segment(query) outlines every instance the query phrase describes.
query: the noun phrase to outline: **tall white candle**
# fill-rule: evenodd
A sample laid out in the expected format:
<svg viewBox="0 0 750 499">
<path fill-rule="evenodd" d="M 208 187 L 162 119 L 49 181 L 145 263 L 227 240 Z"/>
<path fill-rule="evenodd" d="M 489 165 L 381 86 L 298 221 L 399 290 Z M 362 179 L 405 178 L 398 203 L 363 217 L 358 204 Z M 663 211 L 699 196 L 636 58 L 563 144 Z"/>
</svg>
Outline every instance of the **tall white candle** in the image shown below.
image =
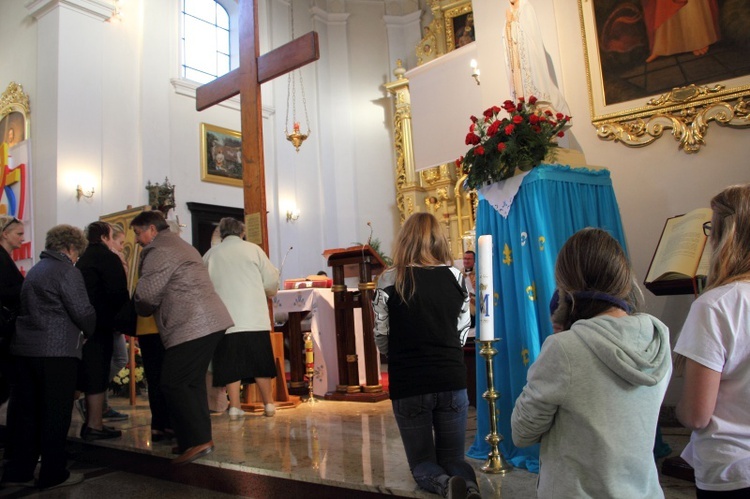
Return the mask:
<svg viewBox="0 0 750 499">
<path fill-rule="evenodd" d="M 478 238 L 479 278 L 479 288 L 477 292 L 479 299 L 479 303 L 480 341 L 491 341 L 495 339 L 494 326 L 494 302 L 492 254 L 493 245 L 491 235 L 483 235 Z"/>
</svg>

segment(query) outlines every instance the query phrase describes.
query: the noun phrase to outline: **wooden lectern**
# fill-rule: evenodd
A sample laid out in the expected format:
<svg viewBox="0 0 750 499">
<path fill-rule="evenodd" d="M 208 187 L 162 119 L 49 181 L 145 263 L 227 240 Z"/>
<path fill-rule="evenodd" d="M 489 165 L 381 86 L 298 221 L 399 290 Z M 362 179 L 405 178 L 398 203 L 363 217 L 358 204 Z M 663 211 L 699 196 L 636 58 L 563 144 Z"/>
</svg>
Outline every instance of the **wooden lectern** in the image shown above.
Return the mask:
<svg viewBox="0 0 750 499">
<path fill-rule="evenodd" d="M 338 370 L 339 381 L 335 392 L 326 393 L 326 399 L 369 402 L 374 402 L 387 399 L 388 395 L 383 389 L 378 376 L 379 357 L 374 340 L 374 315 L 372 301 L 376 286 L 373 277 L 383 271 L 386 266 L 378 254 L 368 245 L 324 252 L 328 259 L 328 264 L 333 270 L 333 284 Z M 366 384 L 362 387 L 359 382 L 358 358 L 356 351 L 354 317 L 354 308 L 361 308 L 362 317 L 363 341 L 365 357 Z M 359 275 L 358 292 L 349 291 L 344 281 L 345 277 L 351 277 Z"/>
</svg>

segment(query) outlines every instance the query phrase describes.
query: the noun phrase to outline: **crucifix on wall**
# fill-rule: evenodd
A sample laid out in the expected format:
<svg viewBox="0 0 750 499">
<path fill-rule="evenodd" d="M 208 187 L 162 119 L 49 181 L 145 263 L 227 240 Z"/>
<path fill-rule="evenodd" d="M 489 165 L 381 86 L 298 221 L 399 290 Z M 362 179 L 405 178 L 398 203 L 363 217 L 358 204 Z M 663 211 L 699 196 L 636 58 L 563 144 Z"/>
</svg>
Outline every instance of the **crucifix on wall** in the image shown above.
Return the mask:
<svg viewBox="0 0 750 499">
<path fill-rule="evenodd" d="M 242 145 L 243 188 L 245 213 L 248 222 L 248 240 L 254 234 L 253 241 L 261 246 L 265 252 L 269 253 L 267 227 L 265 181 L 262 126 L 261 84 L 319 59 L 319 48 L 317 32 L 311 32 L 259 57 L 258 14 L 257 0 L 239 0 L 239 67 L 209 83 L 198 88 L 196 95 L 196 109 L 200 111 L 240 94 Z"/>
</svg>

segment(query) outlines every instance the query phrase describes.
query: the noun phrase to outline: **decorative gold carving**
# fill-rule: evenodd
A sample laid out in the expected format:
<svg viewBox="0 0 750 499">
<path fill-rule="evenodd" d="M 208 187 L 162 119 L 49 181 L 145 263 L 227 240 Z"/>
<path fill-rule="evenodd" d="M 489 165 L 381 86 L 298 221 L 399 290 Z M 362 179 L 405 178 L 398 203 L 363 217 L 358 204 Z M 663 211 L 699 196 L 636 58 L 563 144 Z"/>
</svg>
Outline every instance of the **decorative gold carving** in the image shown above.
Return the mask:
<svg viewBox="0 0 750 499">
<path fill-rule="evenodd" d="M 13 144 L 19 141 L 28 139 L 30 132 L 30 123 L 29 116 L 30 112 L 29 99 L 28 95 L 24 92 L 22 86 L 12 81 L 0 97 L 0 119 L 4 119 L 7 116 L 11 115 L 6 121 L 15 123 L 12 125 L 9 123 L 4 123 L 4 128 L 0 132 L 0 141 L 6 140 L 7 128 L 13 128 L 15 135 L 15 140 Z M 20 113 L 22 117 L 17 114 L 12 113 Z"/>
<path fill-rule="evenodd" d="M 750 127 L 750 115 L 747 101 L 742 97 L 732 102 L 726 102 L 719 99 L 706 99 L 706 97 L 720 92 L 725 88 L 721 85 L 711 87 L 690 85 L 686 87 L 677 88 L 668 93 L 649 101 L 646 105 L 665 108 L 663 110 L 645 118 L 638 118 L 634 120 L 605 122 L 596 125 L 597 135 L 604 140 L 612 140 L 633 147 L 641 147 L 652 143 L 663 135 L 666 130 L 671 129 L 671 134 L 679 144 L 677 148 L 689 153 L 697 153 L 706 142 L 706 136 L 710 122 L 715 121 L 721 125 L 736 128 Z M 702 101 L 691 107 L 690 102 L 698 99 Z"/>
<path fill-rule="evenodd" d="M 750 76 L 745 75 L 731 80 L 735 86 L 731 87 L 716 83 L 709 83 L 703 86 L 693 84 L 675 88 L 669 92 L 632 108 L 626 108 L 626 103 L 607 103 L 604 90 L 605 86 L 604 76 L 599 50 L 594 3 L 587 0 L 578 0 L 579 16 L 584 49 L 586 74 L 592 123 L 601 139 L 620 142 L 630 147 L 641 147 L 652 143 L 663 135 L 665 130 L 670 129 L 672 135 L 678 142 L 678 148 L 688 153 L 697 153 L 705 143 L 708 127 L 713 120 L 723 126 L 734 128 L 750 128 L 747 102 L 750 95 Z M 743 11 L 749 7 L 742 6 Z"/>
<path fill-rule="evenodd" d="M 439 167 L 431 167 L 433 168 L 426 169 L 421 171 L 420 174 L 424 184 L 425 183 L 430 186 L 434 185 L 437 182 L 442 179 L 442 173 Z"/>
<path fill-rule="evenodd" d="M 472 12 L 472 5 L 470 0 L 431 0 L 430 5 L 433 18 L 429 25 L 424 28 L 423 37 L 416 47 L 417 64 L 421 65 L 437 58 L 455 49 L 455 35 L 453 27 L 453 19 Z"/>
<path fill-rule="evenodd" d="M 717 93 L 725 88 L 723 85 L 716 85 L 710 88 L 706 86 L 698 87 L 693 84 L 685 87 L 675 88 L 671 91 L 657 98 L 652 99 L 647 102 L 647 106 L 652 106 L 659 107 L 685 103 L 699 97 Z"/>
<path fill-rule="evenodd" d="M 376 283 L 372 281 L 368 282 L 362 282 L 358 283 L 358 289 L 361 291 L 371 290 L 375 290 L 376 288 Z"/>
<path fill-rule="evenodd" d="M 455 182 L 454 194 L 456 202 L 456 213 L 458 234 L 462 237 L 475 227 L 476 216 L 476 212 L 478 201 L 477 191 L 472 189 L 466 190 L 465 182 L 468 175 L 464 174 Z"/>
<path fill-rule="evenodd" d="M 18 111 L 23 112 L 25 116 L 28 116 L 30 110 L 29 105 L 29 98 L 27 94 L 25 94 L 21 85 L 14 82 L 11 82 L 0 97 L 0 116 L 3 116 L 12 111 Z"/>
<path fill-rule="evenodd" d="M 470 1 L 467 1 L 455 7 L 447 8 L 444 12 L 444 18 L 446 38 L 445 42 L 446 48 L 446 52 L 452 51 L 456 46 L 455 34 L 453 27 L 453 20 L 454 18 L 463 16 L 472 12 L 472 6 Z"/>
</svg>

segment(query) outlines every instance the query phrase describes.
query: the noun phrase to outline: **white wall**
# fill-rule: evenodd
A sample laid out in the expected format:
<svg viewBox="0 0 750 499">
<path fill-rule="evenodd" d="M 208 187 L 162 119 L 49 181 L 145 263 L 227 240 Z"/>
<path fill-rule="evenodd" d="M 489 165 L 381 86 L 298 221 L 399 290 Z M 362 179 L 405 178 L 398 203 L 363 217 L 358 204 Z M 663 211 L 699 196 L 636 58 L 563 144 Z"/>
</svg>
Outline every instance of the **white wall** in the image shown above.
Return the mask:
<svg viewBox="0 0 750 499">
<path fill-rule="evenodd" d="M 654 144 L 641 148 L 629 148 L 621 144 L 599 140 L 590 121 L 585 69 L 578 10 L 571 8 L 568 0 L 555 0 L 555 7 L 562 59 L 562 66 L 567 98 L 573 117 L 572 134 L 585 153 L 589 164 L 605 166 L 610 169 L 633 264 L 641 282 L 645 275 L 666 218 L 708 205 L 710 198 L 724 187 L 733 184 L 750 182 L 750 174 L 747 159 L 750 154 L 750 138 L 748 131 L 721 128 L 715 123 L 711 124 L 706 139 L 707 144 L 696 154 L 687 154 L 677 149 L 677 143 L 668 133 Z M 645 290 L 647 311 L 663 320 L 670 328 L 673 338 L 679 331 L 693 298 L 686 296 L 657 297 Z M 667 402 L 674 402 L 676 394 L 674 388 L 668 393 Z"/>
<path fill-rule="evenodd" d="M 240 188 L 200 181 L 199 126 L 203 122 L 235 130 L 240 128 L 240 112 L 221 105 L 197 113 L 194 98 L 177 93 L 171 82 L 179 76 L 179 0 L 130 0 L 122 3 L 122 22 L 112 22 L 53 2 L 51 11 L 35 20 L 21 2 L 7 2 L 0 18 L 0 73 L 23 85 L 31 97 L 35 204 L 37 238 L 54 224 L 64 222 L 83 226 L 103 214 L 147 203 L 146 182 L 162 183 L 167 176 L 176 187 L 176 214 L 186 226 L 182 236 L 190 241 L 190 215 L 185 203 L 189 201 L 242 208 L 244 199 Z M 315 12 L 307 1 L 295 1 L 295 29 L 297 37 L 316 27 L 321 29 L 321 61 L 302 69 L 312 134 L 297 154 L 283 135 L 287 97 L 287 76 L 265 84 L 262 90 L 270 257 L 278 265 L 289 247 L 294 245 L 282 277 L 297 277 L 326 268 L 322 250 L 367 240 L 369 220 L 387 251 L 398 228 L 393 175 L 394 163 L 391 141 L 391 104 L 381 86 L 392 78 L 385 22 L 386 5 L 378 0 L 323 2 Z M 264 0 L 259 6 L 261 54 L 290 41 L 288 0 Z M 77 202 L 74 187 L 84 179 L 95 187 L 95 197 Z M 390 2 L 390 16 L 414 13 L 416 2 Z M 284 214 L 289 203 L 295 203 L 302 214 L 297 222 L 287 223 Z M 304 122 L 304 110 L 298 101 L 297 119 Z M 46 48 L 37 55 L 37 45 Z"/>
<path fill-rule="evenodd" d="M 0 17 L 0 93 L 4 92 L 10 83 L 14 82 L 21 85 L 25 93 L 31 95 L 37 95 L 37 53 L 38 49 L 35 23 L 26 18 L 27 12 L 23 2 L 3 2 Z M 37 103 L 32 100 L 30 104 L 31 109 L 30 122 L 30 137 L 35 137 L 39 126 L 45 124 L 39 123 L 34 119 L 34 110 Z M 43 240 L 44 232 L 37 223 L 35 230 L 36 249 L 43 248 Z M 39 179 L 32 177 L 33 186 L 44 186 Z M 40 213 L 32 207 L 33 213 L 41 219 L 45 217 L 45 213 Z M 35 165 L 36 158 L 32 149 L 32 165 Z"/>
</svg>

